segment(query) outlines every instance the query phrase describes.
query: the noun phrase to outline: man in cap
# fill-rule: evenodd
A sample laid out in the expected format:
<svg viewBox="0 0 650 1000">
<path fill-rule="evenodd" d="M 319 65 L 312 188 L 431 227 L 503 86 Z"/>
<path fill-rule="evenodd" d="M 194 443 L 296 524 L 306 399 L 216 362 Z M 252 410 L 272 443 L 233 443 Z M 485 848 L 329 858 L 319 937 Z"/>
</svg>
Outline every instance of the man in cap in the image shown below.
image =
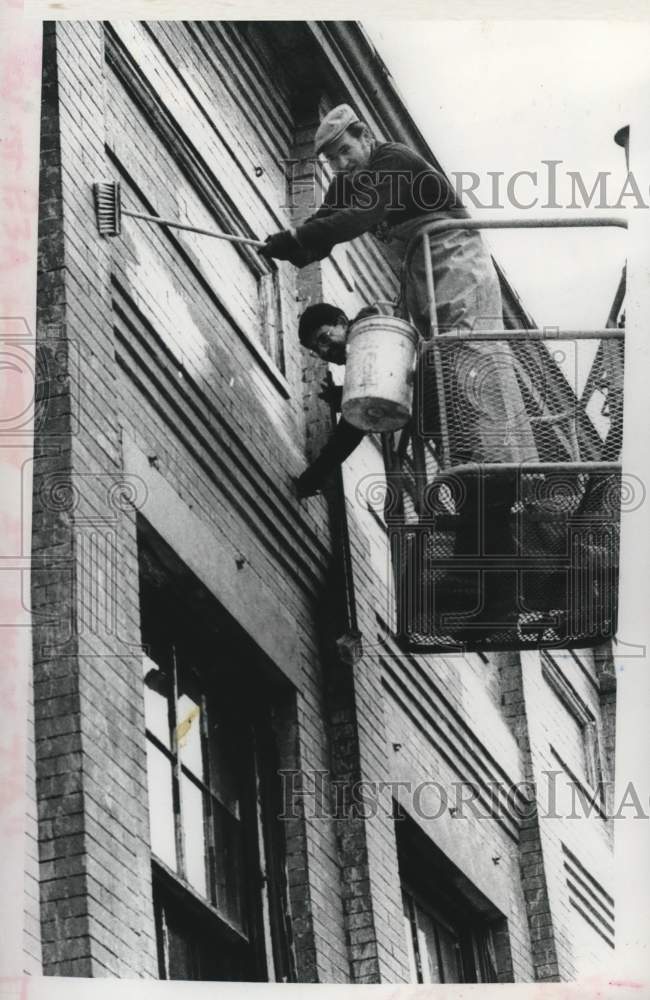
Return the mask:
<svg viewBox="0 0 650 1000">
<path fill-rule="evenodd" d="M 444 174 L 407 145 L 395 142 L 378 142 L 349 105 L 341 104 L 327 114 L 316 131 L 315 152 L 326 156 L 335 173 L 320 208 L 297 228 L 270 235 L 260 252 L 264 257 L 287 260 L 300 268 L 327 256 L 335 245 L 369 232 L 386 244 L 386 251 L 398 268 L 403 264 L 408 245 L 426 223 L 469 216 Z M 536 459 L 536 448 L 515 374 L 508 343 L 461 342 L 453 349 L 453 363 L 436 377 L 445 378 L 445 392 L 465 401 L 465 411 L 479 416 L 474 422 L 475 434 L 471 443 L 461 420 L 449 430 L 449 465 L 467 462 L 522 462 Z M 460 331 L 502 328 L 503 319 L 499 281 L 490 255 L 477 229 L 454 229 L 434 236 L 429 240 L 436 304 L 438 329 Z M 429 336 L 429 303 L 424 256 L 419 249 L 410 258 L 404 276 L 402 314 L 410 317 L 423 336 Z M 475 401 L 481 397 L 484 414 L 479 413 Z"/>
<path fill-rule="evenodd" d="M 350 241 L 368 232 L 387 244 L 386 250 L 400 268 L 404 263 L 408 246 L 424 225 L 435 221 L 470 217 L 443 173 L 403 143 L 378 141 L 349 105 L 343 104 L 326 114 L 315 135 L 315 153 L 325 155 L 334 173 L 320 208 L 298 227 L 269 236 L 261 252 L 264 257 L 287 260 L 299 268 L 328 256 L 335 244 Z M 434 373 L 444 383 L 443 393 L 460 402 L 456 417 L 448 425 L 449 464 L 535 461 L 538 454 L 515 373 L 509 344 L 459 341 L 447 370 Z M 499 281 L 489 253 L 478 230 L 458 228 L 429 238 L 430 261 L 434 284 L 438 329 L 460 331 L 502 328 L 503 319 Z M 425 261 L 421 250 L 411 255 L 403 274 L 403 309 L 426 338 L 429 334 L 430 323 Z M 346 426 L 336 430 L 325 451 L 298 481 L 300 495 L 310 495 L 338 455 L 340 461 L 355 448 L 353 429 Z M 500 495 L 498 485 L 490 485 L 487 518 L 495 550 L 510 551 L 509 522 L 510 499 Z M 469 484 L 464 528 L 456 540 L 456 554 L 474 550 L 479 523 L 479 481 Z M 503 593 L 505 607 L 515 602 L 511 594 Z M 313 344 L 305 345 L 318 348 L 318 333 Z"/>
<path fill-rule="evenodd" d="M 378 143 L 348 104 L 341 104 L 326 115 L 316 132 L 314 146 L 316 154 L 324 154 L 334 173 L 321 207 L 299 227 L 270 235 L 261 253 L 264 257 L 288 260 L 300 267 L 327 256 L 335 244 L 348 241 L 369 231 L 382 238 L 387 226 L 394 227 L 408 220 L 435 211 L 442 217 L 449 214 L 467 216 L 446 177 L 423 158 L 403 144 L 390 142 Z"/>
</svg>

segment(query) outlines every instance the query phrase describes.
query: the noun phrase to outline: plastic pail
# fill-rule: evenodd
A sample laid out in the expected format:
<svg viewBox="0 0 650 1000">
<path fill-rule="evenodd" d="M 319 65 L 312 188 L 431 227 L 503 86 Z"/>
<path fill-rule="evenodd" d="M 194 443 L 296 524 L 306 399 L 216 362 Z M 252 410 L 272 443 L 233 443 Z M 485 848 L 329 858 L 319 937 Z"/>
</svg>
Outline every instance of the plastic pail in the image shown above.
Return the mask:
<svg viewBox="0 0 650 1000">
<path fill-rule="evenodd" d="M 367 431 L 383 432 L 397 429 L 405 425 L 411 415 L 418 332 L 408 321 L 397 317 L 380 315 L 362 318 L 351 326 L 346 340 L 346 365 L 342 401 L 342 413 L 348 423 Z"/>
</svg>

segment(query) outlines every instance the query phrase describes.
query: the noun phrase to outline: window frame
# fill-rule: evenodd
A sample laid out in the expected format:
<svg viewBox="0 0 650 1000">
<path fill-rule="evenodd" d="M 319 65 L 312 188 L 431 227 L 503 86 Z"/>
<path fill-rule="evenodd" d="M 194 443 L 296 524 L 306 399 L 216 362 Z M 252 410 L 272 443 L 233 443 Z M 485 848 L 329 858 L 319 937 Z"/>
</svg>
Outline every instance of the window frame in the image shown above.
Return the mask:
<svg viewBox="0 0 650 1000">
<path fill-rule="evenodd" d="M 597 793 L 600 807 L 605 809 L 605 783 L 598 721 L 594 713 L 570 682 L 553 656 L 546 650 L 541 650 L 541 670 L 543 679 L 578 726 L 582 747 L 585 784 Z M 572 773 L 566 764 L 562 761 L 564 767 L 570 775 L 582 784 L 583 782 Z M 556 756 L 562 760 L 561 755 L 551 746 Z"/>
<path fill-rule="evenodd" d="M 166 697 L 170 747 L 166 746 L 154 732 L 145 725 L 145 739 L 171 764 L 174 837 L 176 864 L 176 876 L 180 882 L 204 899 L 214 913 L 218 914 L 223 923 L 236 929 L 246 941 L 249 936 L 244 919 L 239 926 L 227 912 L 227 906 L 220 906 L 216 884 L 216 862 L 214 858 L 217 852 L 214 831 L 215 818 L 221 810 L 230 813 L 243 831 L 247 821 L 251 822 L 249 802 L 242 806 L 241 815 L 237 818 L 217 794 L 215 777 L 211 772 L 211 756 L 207 726 L 212 713 L 207 709 L 211 693 L 202 688 L 200 698 L 199 720 L 202 762 L 205 773 L 202 779 L 184 762 L 178 731 L 185 720 L 179 717 L 179 676 L 181 671 L 178 647 L 172 644 L 170 648 L 171 677 L 154 658 L 146 654 L 147 662 L 155 665 L 171 682 L 171 693 Z M 205 896 L 192 881 L 188 866 L 183 794 L 183 778 L 200 792 L 203 805 L 204 867 L 206 890 Z M 252 786 L 254 761 L 252 751 L 237 769 L 236 779 L 243 789 L 245 798 L 249 798 L 247 784 Z M 153 856 L 170 874 L 175 870 L 152 852 Z M 247 742 L 239 737 L 237 750 L 243 750 Z M 225 700 L 232 706 L 231 694 L 227 693 Z M 246 894 L 245 883 L 241 888 L 244 898 Z M 252 856 L 252 848 L 246 852 Z M 250 872 L 250 867 L 242 865 Z"/>
<path fill-rule="evenodd" d="M 223 233 L 235 233 L 254 238 L 250 225 L 218 180 L 201 168 L 201 160 L 176 125 L 172 115 L 148 80 L 143 80 L 135 60 L 120 33 L 111 22 L 103 21 L 106 64 L 145 119 L 156 139 L 164 145 L 174 166 L 185 175 L 192 191 L 204 205 Z M 266 348 L 264 343 L 265 333 L 258 324 L 254 332 L 244 329 L 239 321 L 230 317 L 237 332 L 285 399 L 291 396 L 284 365 L 284 330 L 281 297 L 277 325 L 279 341 L 275 355 Z M 256 283 L 259 297 L 260 277 L 267 273 L 275 274 L 275 281 L 280 291 L 278 268 L 275 262 L 264 263 L 255 249 L 245 244 L 234 244 L 235 249 L 247 267 Z M 113 140 L 109 135 L 107 153 L 123 182 L 127 181 L 142 203 L 137 209 L 151 214 L 160 214 L 139 188 L 124 163 L 120 161 Z M 168 237 L 177 248 L 181 248 L 186 259 L 209 286 L 211 293 L 229 313 L 218 289 L 197 263 L 191 249 L 182 236 L 166 231 Z M 161 43 L 144 22 L 141 26 L 156 47 Z"/>
<path fill-rule="evenodd" d="M 484 912 L 478 910 L 458 886 L 459 879 L 453 875 L 453 865 L 431 841 L 427 846 L 427 837 L 407 815 L 396 813 L 396 827 L 400 881 L 405 922 L 408 926 L 407 949 L 414 957 L 417 984 L 425 984 L 418 932 L 425 933 L 417 922 L 417 908 L 424 912 L 434 926 L 438 966 L 444 978 L 444 961 L 440 945 L 438 930 L 439 926 L 456 939 L 458 965 L 462 975 L 461 983 L 497 983 L 506 979 L 506 956 L 497 957 L 493 934 L 497 930 L 507 930 L 507 921 L 492 905 Z M 441 978 L 439 982 L 451 985 L 458 981 Z M 491 950 L 493 956 L 489 956 L 492 969 L 488 968 L 488 956 Z"/>
<path fill-rule="evenodd" d="M 285 335 L 285 330 L 280 272 L 276 265 L 262 270 L 257 273 L 259 329 L 260 327 L 260 344 L 282 376 L 286 378 Z"/>
<path fill-rule="evenodd" d="M 408 921 L 411 933 L 410 943 L 414 958 L 418 984 L 437 983 L 451 985 L 461 983 L 493 983 L 498 981 L 496 963 L 494 969 L 494 978 L 490 978 L 483 955 L 482 938 L 490 933 L 491 928 L 479 921 L 446 912 L 444 907 L 436 906 L 409 883 L 402 881 L 401 886 L 403 898 L 407 903 L 405 907 L 405 917 Z M 418 932 L 425 933 L 423 929 L 418 923 L 416 908 L 424 912 L 434 927 L 438 968 L 442 971 L 442 978 L 438 980 L 424 979 L 423 966 Z M 445 962 L 439 939 L 439 927 L 455 938 L 455 946 L 457 950 L 457 960 L 463 979 L 444 979 Z"/>
<path fill-rule="evenodd" d="M 192 636 L 178 643 L 186 656 L 198 650 L 193 672 L 200 681 L 201 703 L 208 702 L 208 712 L 199 714 L 210 722 L 209 698 L 225 701 L 229 732 L 238 731 L 237 745 L 244 748 L 246 756 L 237 762 L 237 790 L 239 794 L 242 853 L 242 879 L 240 883 L 241 927 L 228 917 L 228 913 L 190 884 L 178 845 L 182 819 L 180 808 L 180 780 L 184 766 L 174 739 L 176 719 L 170 711 L 170 697 L 165 694 L 171 748 L 167 748 L 145 723 L 142 739 L 171 761 L 176 753 L 173 775 L 174 840 L 178 872 L 152 851 L 151 859 L 154 894 L 156 941 L 161 979 L 169 974 L 161 933 L 160 898 L 171 901 L 195 923 L 201 923 L 226 947 L 230 947 L 241 971 L 241 980 L 290 982 L 296 980 L 295 963 L 290 941 L 286 877 L 282 859 L 287 855 L 283 829 L 279 829 L 273 804 L 280 799 L 276 737 L 273 724 L 274 698 L 266 679 L 242 667 L 256 658 L 245 636 L 225 621 L 225 616 L 210 594 L 201 593 L 198 602 L 188 590 L 188 582 L 201 589 L 200 582 L 175 576 L 167 561 L 176 554 L 156 551 L 154 533 L 143 523 L 144 535 L 141 539 L 140 596 L 142 647 L 149 660 L 160 669 L 161 649 L 172 649 L 174 636 Z M 226 808 L 217 795 L 209 773 L 205 771 L 202 791 Z M 216 671 L 208 659 L 218 657 L 223 670 Z M 211 876 L 206 863 L 206 889 L 211 892 Z M 203 767 L 207 766 L 205 745 L 202 739 Z M 172 695 L 178 705 L 177 685 Z M 210 842 L 205 839 L 206 859 Z"/>
<path fill-rule="evenodd" d="M 166 908 L 172 908 L 176 916 L 180 915 L 194 928 L 199 927 L 205 938 L 210 938 L 215 945 L 220 943 L 230 950 L 229 959 L 234 965 L 242 969 L 249 967 L 250 941 L 242 938 L 239 932 L 225 921 L 222 915 L 192 888 L 188 883 L 184 882 L 161 860 L 152 855 L 152 876 L 154 915 L 159 975 L 160 980 L 171 980 L 178 977 L 170 976 L 169 946 L 163 927 Z M 200 943 L 195 939 L 191 943 Z"/>
</svg>

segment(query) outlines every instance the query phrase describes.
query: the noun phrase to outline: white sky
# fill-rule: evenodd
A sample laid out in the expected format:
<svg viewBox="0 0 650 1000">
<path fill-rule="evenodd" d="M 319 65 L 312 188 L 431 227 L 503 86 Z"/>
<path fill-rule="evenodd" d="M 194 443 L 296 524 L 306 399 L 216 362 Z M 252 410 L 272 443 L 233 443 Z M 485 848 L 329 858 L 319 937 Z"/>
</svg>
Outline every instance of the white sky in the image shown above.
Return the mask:
<svg viewBox="0 0 650 1000">
<path fill-rule="evenodd" d="M 503 171 L 506 178 L 519 169 L 540 172 L 537 193 L 528 179 L 519 180 L 517 190 L 521 202 L 538 195 L 546 201 L 545 158 L 564 161 L 558 168 L 558 203 L 565 205 L 571 200 L 566 170 L 581 171 L 589 191 L 600 171 L 610 171 L 608 201 L 618 200 L 626 175 L 624 151 L 613 142 L 613 133 L 628 120 L 634 103 L 649 95 L 650 67 L 647 24 L 593 21 L 389 21 L 363 21 L 363 25 L 390 70 L 400 94 L 446 172 L 474 171 L 482 177 L 476 193 L 482 202 L 490 199 L 488 171 Z M 490 232 L 489 244 L 537 324 L 574 328 L 604 326 L 625 257 L 625 230 Z M 536 208 L 519 212 L 513 205 L 484 211 L 483 215 L 556 215 L 562 212 Z M 473 215 L 482 214 L 465 199 Z M 611 209 L 600 214 L 623 214 Z"/>
</svg>

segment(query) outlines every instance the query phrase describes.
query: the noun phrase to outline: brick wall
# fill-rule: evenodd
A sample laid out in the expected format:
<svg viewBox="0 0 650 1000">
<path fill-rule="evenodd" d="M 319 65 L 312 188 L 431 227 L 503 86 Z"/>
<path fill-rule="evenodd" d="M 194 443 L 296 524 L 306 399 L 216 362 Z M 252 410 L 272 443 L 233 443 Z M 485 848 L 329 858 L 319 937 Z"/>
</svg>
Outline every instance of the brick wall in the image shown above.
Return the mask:
<svg viewBox="0 0 650 1000">
<path fill-rule="evenodd" d="M 25 832 L 26 840 L 25 863 L 24 920 L 23 935 L 24 973 L 31 975 L 42 975 L 42 950 L 41 941 L 39 885 L 38 830 L 36 796 L 36 777 L 34 737 L 33 694 L 31 692 L 28 705 L 27 734 L 26 812 L 25 821 Z"/>
<path fill-rule="evenodd" d="M 114 367 L 107 290 L 107 256 L 96 235 L 91 183 L 105 173 L 101 26 L 88 24 L 46 26 L 44 58 L 46 127 L 41 180 L 42 217 L 38 292 L 40 347 L 60 354 L 42 391 L 52 400 L 37 442 L 34 485 L 34 608 L 38 615 L 34 632 L 34 688 L 43 965 L 45 974 L 152 976 L 155 966 L 151 919 L 142 700 L 137 622 L 131 608 L 138 581 L 134 551 L 134 513 L 125 498 L 119 463 L 119 432 L 114 413 Z"/>
<path fill-rule="evenodd" d="M 521 876 L 531 941 L 531 955 L 536 981 L 556 981 L 560 978 L 550 897 L 539 820 L 536 807 L 526 810 L 522 824 L 520 858 Z M 522 658 L 517 654 L 502 655 L 499 666 L 504 715 L 510 725 L 519 747 L 522 758 L 524 779 L 529 789 L 529 798 L 534 802 L 535 771 L 533 765 L 533 746 L 529 726 L 529 712 L 531 707 L 526 698 Z"/>
<path fill-rule="evenodd" d="M 505 658 L 501 666 L 504 709 L 521 749 L 525 767 L 526 780 L 536 791 L 537 809 L 528 817 L 522 834 L 521 871 L 527 907 L 536 976 L 537 980 L 570 980 L 597 964 L 610 935 L 612 867 L 611 821 L 606 820 L 606 810 L 584 809 L 575 791 L 577 780 L 590 799 L 594 796 L 576 759 L 579 748 L 574 722 L 559 702 L 543 672 L 540 654 L 531 652 Z M 595 670 L 589 653 L 577 657 L 557 651 L 553 655 L 574 692 L 589 705 L 600 728 L 602 724 Z M 597 912 L 595 923 L 602 933 L 594 932 L 592 925 L 594 907 Z"/>
<path fill-rule="evenodd" d="M 605 929 L 611 924 L 609 903 L 595 920 L 604 932 L 604 936 L 591 932 L 589 922 L 594 904 L 597 911 L 601 910 L 600 894 L 611 896 L 613 879 L 612 824 L 602 809 L 582 808 L 580 795 L 575 790 L 575 778 L 584 786 L 587 800 L 593 798 L 593 791 L 564 759 L 562 741 L 566 734 L 566 724 L 553 703 L 554 696 L 544 678 L 538 655 L 524 654 L 522 671 L 531 745 L 531 763 L 542 801 L 550 798 L 549 806 L 540 810 L 539 830 L 554 932 L 554 938 L 560 979 L 573 979 L 589 964 L 596 967 L 613 935 Z M 590 656 L 581 656 L 581 667 L 572 656 L 559 654 L 557 658 L 563 673 L 600 722 L 599 694 Z M 570 857 L 576 857 L 581 868 L 579 891 L 583 901 L 573 895 L 572 887 L 576 882 Z M 547 792 L 550 773 L 553 784 L 550 796 Z M 596 881 L 595 895 L 591 884 Z"/>
</svg>

